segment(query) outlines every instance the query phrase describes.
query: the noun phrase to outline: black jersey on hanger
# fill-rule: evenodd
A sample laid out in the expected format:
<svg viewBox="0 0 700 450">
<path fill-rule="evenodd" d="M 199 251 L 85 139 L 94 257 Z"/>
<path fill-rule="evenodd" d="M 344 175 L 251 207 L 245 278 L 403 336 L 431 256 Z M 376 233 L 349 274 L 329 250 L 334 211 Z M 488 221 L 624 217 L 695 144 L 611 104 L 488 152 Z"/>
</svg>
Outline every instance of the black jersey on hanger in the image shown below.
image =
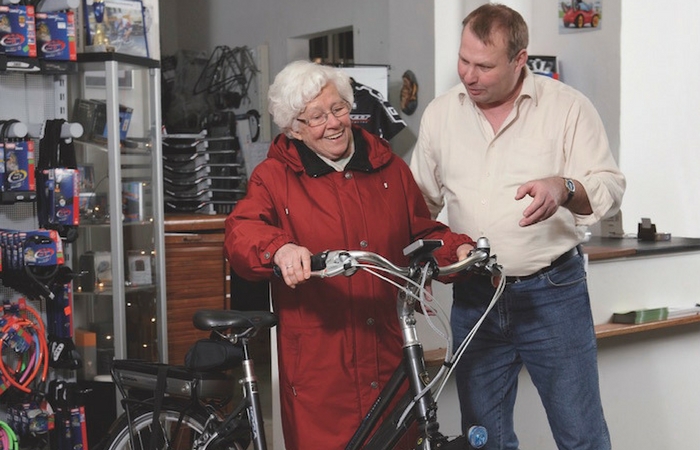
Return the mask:
<svg viewBox="0 0 700 450">
<path fill-rule="evenodd" d="M 391 139 L 403 129 L 407 126 L 405 122 L 400 116 L 398 112 L 389 102 L 385 100 L 380 92 L 370 87 L 357 82 L 353 79 L 351 79 L 355 99 L 353 107 L 350 114 L 352 122 L 373 133 L 387 140 Z"/>
</svg>

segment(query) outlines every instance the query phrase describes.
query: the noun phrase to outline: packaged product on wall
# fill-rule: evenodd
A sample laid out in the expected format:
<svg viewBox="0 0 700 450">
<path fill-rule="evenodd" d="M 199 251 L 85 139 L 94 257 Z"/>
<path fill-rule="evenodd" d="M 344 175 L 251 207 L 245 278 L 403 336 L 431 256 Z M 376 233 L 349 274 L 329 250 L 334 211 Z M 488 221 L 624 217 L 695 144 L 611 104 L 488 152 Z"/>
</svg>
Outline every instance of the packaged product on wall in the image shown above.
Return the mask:
<svg viewBox="0 0 700 450">
<path fill-rule="evenodd" d="M 9 142 L 4 143 L 4 151 L 5 171 L 3 180 L 5 191 L 35 191 L 36 187 L 34 169 L 34 142 L 30 140 L 25 141 Z"/>
<path fill-rule="evenodd" d="M 79 222 L 79 173 L 77 169 L 61 168 L 53 168 L 40 171 L 37 176 L 40 190 L 45 201 L 40 202 L 38 213 L 40 223 L 44 226 L 61 225 L 77 226 Z"/>
<path fill-rule="evenodd" d="M 56 60 L 73 61 L 77 60 L 76 34 L 74 14 L 71 10 L 66 12 L 36 13 L 36 32 L 38 52 L 39 57 L 49 60 Z"/>
<path fill-rule="evenodd" d="M 33 57 L 37 57 L 35 19 L 34 6 L 14 5 L 0 5 L 0 46 L 8 56 Z"/>
</svg>

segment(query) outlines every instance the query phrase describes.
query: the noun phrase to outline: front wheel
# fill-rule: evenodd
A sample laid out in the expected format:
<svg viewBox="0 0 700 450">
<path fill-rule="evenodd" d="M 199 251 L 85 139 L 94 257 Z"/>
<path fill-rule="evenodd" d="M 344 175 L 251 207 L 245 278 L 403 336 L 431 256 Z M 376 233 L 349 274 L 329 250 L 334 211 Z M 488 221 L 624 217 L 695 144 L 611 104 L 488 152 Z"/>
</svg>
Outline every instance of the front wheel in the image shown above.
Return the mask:
<svg viewBox="0 0 700 450">
<path fill-rule="evenodd" d="M 196 440 L 202 438 L 206 439 L 206 434 L 211 431 L 204 428 L 208 417 L 201 411 L 189 411 L 183 415 L 184 405 L 174 402 L 165 401 L 160 412 L 158 425 L 162 432 L 165 442 L 160 442 L 156 449 L 189 450 L 194 449 Z M 134 432 L 134 442 L 132 447 L 130 442 L 129 429 L 126 414 L 124 414 L 113 424 L 107 437 L 97 444 L 97 450 L 146 450 L 151 448 L 151 438 L 154 433 L 153 414 L 152 409 L 143 406 L 133 407 L 130 415 Z M 230 443 L 217 448 L 229 450 L 241 450 L 246 447 L 235 443 Z M 182 423 L 179 422 L 182 414 Z"/>
</svg>

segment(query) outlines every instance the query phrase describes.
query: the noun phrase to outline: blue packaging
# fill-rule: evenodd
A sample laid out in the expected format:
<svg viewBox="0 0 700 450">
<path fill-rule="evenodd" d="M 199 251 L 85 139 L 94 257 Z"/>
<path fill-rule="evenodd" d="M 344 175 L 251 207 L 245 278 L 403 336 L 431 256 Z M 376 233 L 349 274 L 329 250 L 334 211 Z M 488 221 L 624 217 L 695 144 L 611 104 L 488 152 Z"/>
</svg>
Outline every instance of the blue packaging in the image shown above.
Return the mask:
<svg viewBox="0 0 700 450">
<path fill-rule="evenodd" d="M 26 141 L 10 142 L 4 143 L 4 153 L 5 169 L 3 179 L 4 191 L 35 191 L 36 187 L 34 168 L 34 142 L 30 140 Z"/>
<path fill-rule="evenodd" d="M 50 212 L 54 213 L 49 218 L 49 223 L 61 225 L 79 225 L 79 171 L 76 169 L 56 168 L 48 170 L 53 174 L 54 185 L 53 194 L 49 193 L 50 203 Z"/>
<path fill-rule="evenodd" d="M 26 233 L 23 258 L 25 265 L 34 266 L 46 266 L 63 265 L 65 262 L 65 256 L 63 250 L 63 245 L 60 236 L 56 230 L 34 230 Z"/>
<path fill-rule="evenodd" d="M 38 56 L 44 59 L 49 60 L 77 61 L 77 50 L 74 14 L 71 10 L 65 12 L 36 13 L 36 29 Z"/>
<path fill-rule="evenodd" d="M 120 139 L 122 140 L 126 139 L 130 124 L 133 112 L 133 108 L 119 104 L 119 115 Z M 102 134 L 103 137 L 107 138 L 108 128 L 106 125 Z M 106 116 L 106 108 L 105 110 L 105 118 Z"/>
<path fill-rule="evenodd" d="M 14 5 L 0 5 L 0 45 L 6 54 L 12 56 L 33 57 L 37 56 L 35 20 L 34 6 Z"/>
</svg>

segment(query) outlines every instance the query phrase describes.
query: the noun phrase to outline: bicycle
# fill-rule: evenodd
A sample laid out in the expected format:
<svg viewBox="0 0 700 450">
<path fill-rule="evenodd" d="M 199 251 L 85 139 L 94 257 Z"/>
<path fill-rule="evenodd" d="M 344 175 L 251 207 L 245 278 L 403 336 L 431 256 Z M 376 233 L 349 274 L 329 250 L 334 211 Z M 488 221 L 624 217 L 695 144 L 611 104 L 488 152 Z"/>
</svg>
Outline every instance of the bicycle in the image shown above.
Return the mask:
<svg viewBox="0 0 700 450">
<path fill-rule="evenodd" d="M 481 448 L 487 441 L 487 431 L 482 427 L 473 424 L 466 435 L 449 438 L 440 433 L 437 417 L 437 400 L 454 367 L 487 314 L 495 304 L 505 284 L 495 255 L 491 255 L 488 239 L 480 238 L 475 249 L 465 260 L 439 268 L 431 253 L 443 243 L 438 240 L 418 240 L 404 249 L 404 254 L 410 257 L 409 267 L 400 267 L 378 254 L 365 251 L 325 251 L 312 257 L 312 275 L 318 277 L 351 276 L 359 270 L 365 270 L 399 287 L 397 298 L 397 310 L 404 342 L 402 361 L 347 445 L 346 450 L 390 450 L 417 420 L 419 435 L 415 448 L 419 450 Z M 258 386 L 248 341 L 259 332 L 275 326 L 278 320 L 271 311 L 201 310 L 194 314 L 193 323 L 197 329 L 210 331 L 221 340 L 201 340 L 188 355 L 189 367 L 129 360 L 114 360 L 111 374 L 121 394 L 124 413 L 113 424 L 108 435 L 97 447 L 106 450 L 184 449 L 199 450 L 245 450 L 252 443 L 254 450 L 267 450 Z M 446 314 L 434 305 L 426 306 L 429 294 L 424 287 L 434 278 L 456 273 L 462 271 L 474 271 L 501 278 L 501 283 L 481 320 L 453 354 L 449 327 L 445 323 Z M 433 329 L 446 339 L 445 362 L 431 379 L 426 367 L 422 345 L 417 333 L 415 313 L 419 310 L 424 314 Z M 222 409 L 230 402 L 234 383 L 224 369 L 242 367 L 241 385 L 242 399 L 228 414 Z M 409 389 L 389 412 L 388 407 L 396 398 L 406 379 Z M 202 352 L 218 354 L 214 363 L 210 357 L 196 359 Z M 434 320 L 440 320 L 445 333 L 435 328 Z M 129 395 L 130 388 L 148 395 Z M 390 276 L 405 281 L 402 286 Z M 371 431 L 379 424 L 377 431 L 370 436 Z"/>
</svg>

